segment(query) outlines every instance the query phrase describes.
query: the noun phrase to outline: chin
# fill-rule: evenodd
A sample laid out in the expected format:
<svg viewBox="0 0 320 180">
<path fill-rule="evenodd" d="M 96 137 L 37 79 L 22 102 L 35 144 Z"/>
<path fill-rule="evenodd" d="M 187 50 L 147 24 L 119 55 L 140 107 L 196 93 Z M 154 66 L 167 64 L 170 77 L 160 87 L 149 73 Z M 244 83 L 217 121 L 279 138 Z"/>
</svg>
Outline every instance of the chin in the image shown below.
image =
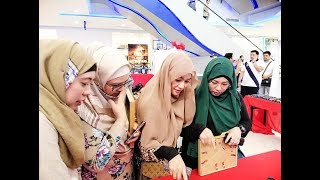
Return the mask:
<svg viewBox="0 0 320 180">
<path fill-rule="evenodd" d="M 69 107 L 75 111 L 78 109 L 78 105 L 73 105 Z"/>
<path fill-rule="evenodd" d="M 173 94 L 171 95 L 175 98 L 179 98 L 180 94 Z"/>
<path fill-rule="evenodd" d="M 120 93 L 116 93 L 111 95 L 114 97 L 118 97 Z"/>
<path fill-rule="evenodd" d="M 219 94 L 220 93 L 217 94 L 211 93 L 211 95 L 216 97 L 221 95 L 221 93 Z"/>
</svg>

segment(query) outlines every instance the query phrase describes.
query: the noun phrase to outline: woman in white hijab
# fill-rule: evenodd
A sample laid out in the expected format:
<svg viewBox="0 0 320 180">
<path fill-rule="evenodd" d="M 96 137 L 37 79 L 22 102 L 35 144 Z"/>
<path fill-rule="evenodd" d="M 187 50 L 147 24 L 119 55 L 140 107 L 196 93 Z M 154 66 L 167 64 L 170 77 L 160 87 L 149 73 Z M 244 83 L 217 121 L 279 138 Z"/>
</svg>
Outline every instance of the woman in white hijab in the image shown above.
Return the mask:
<svg viewBox="0 0 320 180">
<path fill-rule="evenodd" d="M 139 133 L 134 135 L 137 137 L 127 143 L 124 143 L 127 137 L 129 122 L 126 114 L 125 103 L 125 89 L 133 82 L 130 76 L 130 66 L 126 58 L 115 49 L 104 46 L 102 43 L 94 42 L 87 47 L 87 51 L 92 55 L 97 64 L 97 72 L 96 77 L 91 85 L 92 94 L 87 97 L 85 101 L 78 109 L 78 113 L 83 121 L 83 128 L 85 139 L 85 162 L 81 169 L 81 174 L 83 179 L 133 179 L 133 168 L 132 157 L 133 153 L 128 144 L 138 139 Z"/>
</svg>

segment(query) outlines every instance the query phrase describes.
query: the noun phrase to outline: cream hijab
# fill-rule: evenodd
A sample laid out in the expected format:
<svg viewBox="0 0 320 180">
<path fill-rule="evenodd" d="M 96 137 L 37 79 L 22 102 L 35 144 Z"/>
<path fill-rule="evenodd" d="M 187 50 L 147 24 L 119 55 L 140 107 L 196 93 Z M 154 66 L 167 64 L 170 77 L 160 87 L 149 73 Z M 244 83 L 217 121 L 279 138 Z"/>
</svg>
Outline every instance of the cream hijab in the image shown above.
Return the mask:
<svg viewBox="0 0 320 180">
<path fill-rule="evenodd" d="M 179 136 L 183 127 L 190 125 L 193 119 L 195 112 L 195 101 L 194 90 L 198 83 L 193 64 L 189 56 L 179 49 L 167 56 L 162 65 L 159 72 L 147 83 L 139 97 L 137 107 L 137 119 L 140 124 L 142 120 L 147 122 L 142 132 L 141 137 L 141 146 L 146 149 L 157 148 L 161 146 L 166 146 L 175 147 Z M 180 94 L 179 99 L 173 99 L 171 96 L 171 82 L 176 79 L 189 73 L 192 74 L 192 85 L 184 89 Z"/>
<path fill-rule="evenodd" d="M 39 69 L 40 73 L 39 90 L 39 111 L 41 111 L 55 127 L 58 133 L 58 142 L 62 159 L 68 168 L 78 168 L 84 161 L 84 138 L 79 116 L 70 107 L 66 105 L 65 99 L 66 99 L 65 95 L 66 89 L 65 76 L 67 69 L 69 57 L 79 70 L 79 75 L 82 74 L 91 68 L 95 63 L 93 60 L 80 45 L 76 42 L 64 40 L 40 40 L 39 43 L 40 52 L 39 57 Z"/>
<path fill-rule="evenodd" d="M 106 101 L 111 98 L 114 99 L 118 98 L 107 95 L 105 92 L 104 94 L 103 88 L 108 81 L 116 78 L 130 73 L 130 66 L 127 60 L 124 55 L 117 50 L 110 47 L 107 47 L 103 44 L 99 42 L 95 42 L 87 45 L 87 52 L 92 55 L 94 59 L 97 63 L 97 72 L 94 81 L 91 85 L 92 95 L 89 95 L 86 99 L 83 105 L 87 106 L 89 108 L 91 116 L 87 116 L 84 120 L 85 121 L 92 126 L 106 133 L 112 126 L 116 120 L 113 113 L 110 104 Z M 123 132 L 121 136 L 123 143 L 126 138 L 127 133 Z M 80 105 L 79 110 L 85 110 Z M 128 130 L 128 122 L 127 127 L 123 127 L 123 129 Z"/>
</svg>

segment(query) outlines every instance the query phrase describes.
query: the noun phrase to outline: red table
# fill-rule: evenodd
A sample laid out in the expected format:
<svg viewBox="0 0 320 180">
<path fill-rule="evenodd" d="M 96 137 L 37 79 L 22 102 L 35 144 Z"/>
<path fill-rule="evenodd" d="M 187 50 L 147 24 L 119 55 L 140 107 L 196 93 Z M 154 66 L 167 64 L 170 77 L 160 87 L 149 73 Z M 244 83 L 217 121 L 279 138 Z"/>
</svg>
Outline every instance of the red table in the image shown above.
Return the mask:
<svg viewBox="0 0 320 180">
<path fill-rule="evenodd" d="M 248 113 L 252 121 L 252 132 L 254 132 L 266 134 L 273 134 L 272 129 L 280 133 L 281 133 L 281 103 L 268 100 L 248 95 L 244 97 L 244 101 L 247 107 Z"/>
<path fill-rule="evenodd" d="M 199 176 L 197 169 L 192 170 L 191 176 L 190 176 L 189 180 L 211 180 L 215 179 L 224 180 L 267 180 L 268 177 L 272 177 L 275 180 L 281 180 L 281 151 L 277 150 L 267 152 L 251 156 L 249 156 L 244 158 L 238 159 L 238 164 L 236 167 L 224 170 L 214 173 L 203 176 Z M 173 180 L 172 176 L 167 176 L 161 178 L 153 179 L 156 180 Z"/>
<path fill-rule="evenodd" d="M 139 82 L 142 83 L 143 86 L 145 86 L 148 81 L 155 75 L 152 74 L 131 74 L 131 78 L 132 77 L 134 81 L 133 86 L 137 85 Z"/>
</svg>

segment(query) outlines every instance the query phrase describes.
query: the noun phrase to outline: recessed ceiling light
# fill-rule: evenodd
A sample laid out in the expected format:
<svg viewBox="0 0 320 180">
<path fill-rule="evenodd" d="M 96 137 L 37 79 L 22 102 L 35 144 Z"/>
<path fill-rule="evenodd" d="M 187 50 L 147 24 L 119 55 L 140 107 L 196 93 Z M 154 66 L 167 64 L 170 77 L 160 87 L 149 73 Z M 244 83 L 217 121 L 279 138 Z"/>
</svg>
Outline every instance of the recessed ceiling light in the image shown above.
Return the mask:
<svg viewBox="0 0 320 180">
<path fill-rule="evenodd" d="M 122 27 L 125 27 L 127 25 L 125 24 L 121 24 Z"/>
<path fill-rule="evenodd" d="M 74 21 L 75 24 L 79 24 L 79 21 Z"/>
<path fill-rule="evenodd" d="M 78 12 L 80 11 L 76 9 L 77 10 L 72 10 L 77 13 Z"/>
</svg>

